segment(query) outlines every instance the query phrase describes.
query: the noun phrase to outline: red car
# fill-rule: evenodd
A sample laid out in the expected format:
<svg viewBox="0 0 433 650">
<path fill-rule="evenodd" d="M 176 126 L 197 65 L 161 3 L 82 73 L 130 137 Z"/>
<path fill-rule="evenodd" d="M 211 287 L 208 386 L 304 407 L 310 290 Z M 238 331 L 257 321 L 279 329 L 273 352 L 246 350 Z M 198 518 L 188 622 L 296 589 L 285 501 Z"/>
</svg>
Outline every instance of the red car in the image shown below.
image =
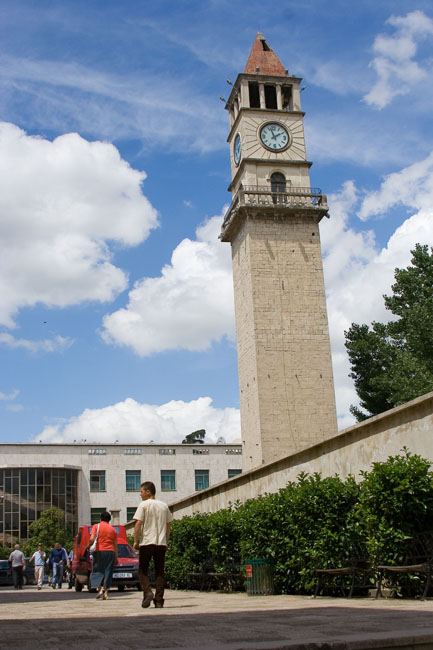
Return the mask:
<svg viewBox="0 0 433 650">
<path fill-rule="evenodd" d="M 135 587 L 139 590 L 141 589 L 138 576 L 138 559 L 136 554 L 128 542 L 126 532 L 123 526 L 114 524 L 113 528 L 117 531 L 118 553 L 118 564 L 114 567 L 112 585 L 118 588 L 119 591 L 123 591 L 127 587 Z M 79 592 L 85 586 L 89 587 L 89 579 L 92 569 L 92 564 L 93 560 L 92 555 L 86 548 L 88 544 L 93 526 L 88 525 L 79 527 L 78 535 L 75 538 L 73 551 L 72 568 L 75 590 Z"/>
</svg>

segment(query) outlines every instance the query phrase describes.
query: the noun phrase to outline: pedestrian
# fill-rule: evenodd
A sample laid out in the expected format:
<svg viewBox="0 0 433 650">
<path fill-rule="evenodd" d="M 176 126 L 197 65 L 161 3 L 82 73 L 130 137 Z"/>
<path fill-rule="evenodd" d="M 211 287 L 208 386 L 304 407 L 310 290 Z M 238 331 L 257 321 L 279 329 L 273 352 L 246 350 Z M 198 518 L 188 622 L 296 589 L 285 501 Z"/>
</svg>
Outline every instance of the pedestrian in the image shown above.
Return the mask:
<svg viewBox="0 0 433 650">
<path fill-rule="evenodd" d="M 30 563 L 34 562 L 34 571 L 35 579 L 37 586 L 38 590 L 41 590 L 43 584 L 44 576 L 44 569 L 46 558 L 46 554 L 43 550 L 43 546 L 40 542 L 38 545 L 37 551 L 34 552 L 29 561 Z"/>
<path fill-rule="evenodd" d="M 114 567 L 118 562 L 117 532 L 109 523 L 111 519 L 111 514 L 105 510 L 100 517 L 100 523 L 93 526 L 87 548 L 89 549 L 96 540 L 96 550 L 92 551 L 93 559 L 92 572 L 90 578 L 90 589 L 98 589 L 97 599 L 107 600 L 109 590 L 111 586 L 112 578 Z"/>
<path fill-rule="evenodd" d="M 54 590 L 56 588 L 61 589 L 62 587 L 64 570 L 67 564 L 67 554 L 65 549 L 64 549 L 59 541 L 57 541 L 54 548 L 51 550 L 50 554 L 49 561 L 52 565 L 52 581 L 51 585 Z"/>
<path fill-rule="evenodd" d="M 142 608 L 148 608 L 153 600 L 156 608 L 162 608 L 164 604 L 165 570 L 165 557 L 169 538 L 172 515 L 166 503 L 155 499 L 156 491 L 154 483 L 147 481 L 141 484 L 140 496 L 142 500 L 133 517 L 135 521 L 134 532 L 134 549 L 139 551 L 139 578 L 143 593 Z M 155 597 L 152 591 L 149 578 L 149 566 L 152 556 L 154 561 L 156 582 Z"/>
<path fill-rule="evenodd" d="M 15 544 L 14 549 L 9 556 L 9 563 L 11 564 L 13 580 L 14 588 L 17 589 L 23 589 L 23 572 L 26 566 L 25 561 L 25 557 L 20 548 L 20 544 Z"/>
</svg>

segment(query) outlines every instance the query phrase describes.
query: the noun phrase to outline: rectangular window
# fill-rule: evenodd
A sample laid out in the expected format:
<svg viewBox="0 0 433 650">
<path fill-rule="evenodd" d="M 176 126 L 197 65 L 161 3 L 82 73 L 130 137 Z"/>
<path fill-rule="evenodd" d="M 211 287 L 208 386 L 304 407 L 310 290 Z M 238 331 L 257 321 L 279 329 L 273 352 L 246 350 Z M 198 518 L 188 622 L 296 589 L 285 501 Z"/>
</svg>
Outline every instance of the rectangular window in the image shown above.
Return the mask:
<svg viewBox="0 0 433 650">
<path fill-rule="evenodd" d="M 132 520 L 137 509 L 137 507 L 127 507 L 127 520 L 128 522 Z"/>
<path fill-rule="evenodd" d="M 175 470 L 161 470 L 161 491 L 172 491 L 176 490 L 176 485 Z"/>
<path fill-rule="evenodd" d="M 129 455 L 141 455 L 142 451 L 141 449 L 137 448 L 126 448 L 128 449 L 124 449 L 124 454 Z"/>
<path fill-rule="evenodd" d="M 159 454 L 162 455 L 174 455 L 176 454 L 176 450 L 173 448 L 161 448 L 163 449 L 159 449 Z"/>
<path fill-rule="evenodd" d="M 126 470 L 126 491 L 140 491 L 141 475 L 140 470 Z"/>
<path fill-rule="evenodd" d="M 195 470 L 195 489 L 196 491 L 205 489 L 209 487 L 209 470 Z"/>
<path fill-rule="evenodd" d="M 90 516 L 91 521 L 90 522 L 92 525 L 100 522 L 100 518 L 102 513 L 106 511 L 106 508 L 91 508 L 91 518 Z"/>
<path fill-rule="evenodd" d="M 240 469 L 228 469 L 228 479 L 233 478 L 233 477 L 238 475 L 242 473 L 242 470 Z"/>
<path fill-rule="evenodd" d="M 105 491 L 106 487 L 105 484 L 105 470 L 91 470 L 90 473 L 90 491 L 94 492 L 98 492 Z"/>
<path fill-rule="evenodd" d="M 209 455 L 209 449 L 207 448 L 196 447 L 198 448 L 193 448 L 192 453 L 193 451 L 193 455 Z"/>
</svg>

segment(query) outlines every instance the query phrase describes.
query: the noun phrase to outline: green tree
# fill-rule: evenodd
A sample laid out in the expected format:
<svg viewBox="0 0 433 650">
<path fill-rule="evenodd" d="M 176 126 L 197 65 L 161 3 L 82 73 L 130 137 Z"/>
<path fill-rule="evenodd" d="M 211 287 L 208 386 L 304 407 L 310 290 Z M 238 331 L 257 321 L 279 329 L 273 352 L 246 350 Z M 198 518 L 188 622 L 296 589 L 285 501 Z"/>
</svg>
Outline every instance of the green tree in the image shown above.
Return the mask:
<svg viewBox="0 0 433 650">
<path fill-rule="evenodd" d="M 196 431 L 195 431 L 185 436 L 184 441 L 183 439 L 182 444 L 203 444 L 206 433 L 205 429 L 201 429 Z"/>
<path fill-rule="evenodd" d="M 57 508 L 53 507 L 43 511 L 38 519 L 30 524 L 29 529 L 29 538 L 23 545 L 22 549 L 25 554 L 30 556 L 37 548 L 38 543 L 42 544 L 46 552 L 50 550 L 58 540 L 62 545 L 68 549 L 72 547 L 74 539 L 74 535 L 70 527 L 65 526 L 65 516 L 63 511 Z"/>
<path fill-rule="evenodd" d="M 373 322 L 371 326 L 352 323 L 351 327 L 345 332 L 346 346 L 351 364 L 351 374 L 360 402 L 361 409 L 353 405 L 349 408 L 359 421 L 392 408 L 433 390 L 433 247 L 430 254 L 428 247 L 417 244 L 412 252 L 411 265 L 404 269 L 395 269 L 395 282 L 392 286 L 392 296 L 384 296 L 385 307 L 394 315 L 395 319 L 386 324 Z"/>
</svg>

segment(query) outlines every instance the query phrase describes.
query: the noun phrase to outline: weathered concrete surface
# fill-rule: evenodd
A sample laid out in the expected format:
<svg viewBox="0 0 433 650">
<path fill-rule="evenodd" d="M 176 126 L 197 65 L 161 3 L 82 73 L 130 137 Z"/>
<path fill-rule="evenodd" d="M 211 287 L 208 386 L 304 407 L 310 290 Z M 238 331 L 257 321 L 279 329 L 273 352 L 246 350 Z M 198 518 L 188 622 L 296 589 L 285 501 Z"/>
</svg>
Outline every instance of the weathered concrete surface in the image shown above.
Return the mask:
<svg viewBox="0 0 433 650">
<path fill-rule="evenodd" d="M 404 446 L 408 447 L 410 452 L 418 454 L 433 462 L 433 391 L 425 395 L 351 427 L 320 443 L 300 450 L 275 462 L 265 464 L 222 483 L 196 493 L 170 506 L 175 519 L 198 512 L 215 512 L 233 503 L 256 497 L 261 494 L 273 493 L 286 486 L 289 481 L 295 481 L 300 472 L 312 474 L 319 472 L 324 476 L 332 476 L 336 474 L 343 478 L 351 474 L 360 480 L 360 470 L 370 470 L 372 463 L 384 461 L 391 455 L 399 454 Z"/>
<path fill-rule="evenodd" d="M 205 650 L 331 650 L 352 650 L 396 648 L 400 650 L 433 650 L 433 602 L 357 599 L 353 600 L 284 596 L 249 597 L 245 594 L 231 594 L 167 591 L 165 609 L 141 609 L 141 594 L 135 591 L 111 592 L 109 601 L 95 601 L 95 595 L 84 592 L 80 594 L 68 590 L 54 591 L 46 587 L 40 592 L 31 587 L 19 592 L 6 588 L 0 589 L 0 647 L 6 649 L 34 650 L 38 648 L 55 649 L 95 649 L 118 650 L 122 649 L 171 650 L 185 648 Z"/>
</svg>

